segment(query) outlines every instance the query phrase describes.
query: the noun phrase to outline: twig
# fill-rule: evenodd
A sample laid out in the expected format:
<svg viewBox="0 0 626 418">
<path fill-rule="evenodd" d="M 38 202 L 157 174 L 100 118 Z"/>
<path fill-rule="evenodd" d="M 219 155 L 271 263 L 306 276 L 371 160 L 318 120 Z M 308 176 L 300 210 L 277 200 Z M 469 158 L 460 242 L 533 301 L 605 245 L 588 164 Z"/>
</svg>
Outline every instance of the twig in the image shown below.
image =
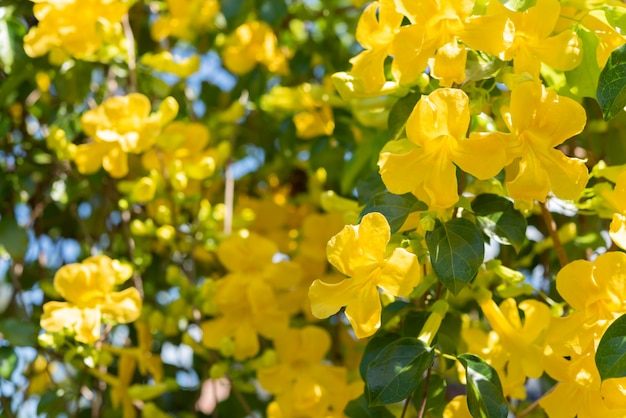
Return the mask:
<svg viewBox="0 0 626 418">
<path fill-rule="evenodd" d="M 541 202 L 542 215 L 545 223 L 553 242 L 554 247 L 556 251 L 559 262 L 561 267 L 565 267 L 568 263 L 568 259 L 565 251 L 561 241 L 558 235 L 556 223 L 553 218 L 551 213 L 546 206 L 545 202 Z"/>
<path fill-rule="evenodd" d="M 428 393 L 428 389 L 431 375 L 432 367 L 432 366 L 428 369 L 426 378 L 423 392 L 422 399 L 418 416 L 418 418 L 423 418 L 427 401 Z"/>
<path fill-rule="evenodd" d="M 122 25 L 126 40 L 127 46 L 128 61 L 129 79 L 130 84 L 128 88 L 129 92 L 136 92 L 137 90 L 136 60 L 135 43 L 134 37 L 130 23 L 128 14 L 125 14 L 122 19 Z"/>
<path fill-rule="evenodd" d="M 410 404 L 412 399 L 412 395 L 410 395 L 405 401 L 402 413 L 400 418 L 404 418 L 408 409 L 408 405 Z"/>
<path fill-rule="evenodd" d="M 556 385 L 551 388 L 545 393 L 544 392 L 543 396 L 536 400 L 524 410 L 518 414 L 517 413 L 516 418 L 522 418 L 528 415 L 535 409 L 539 406 L 539 402 L 545 397 L 549 394 L 555 389 L 557 385 Z"/>
</svg>

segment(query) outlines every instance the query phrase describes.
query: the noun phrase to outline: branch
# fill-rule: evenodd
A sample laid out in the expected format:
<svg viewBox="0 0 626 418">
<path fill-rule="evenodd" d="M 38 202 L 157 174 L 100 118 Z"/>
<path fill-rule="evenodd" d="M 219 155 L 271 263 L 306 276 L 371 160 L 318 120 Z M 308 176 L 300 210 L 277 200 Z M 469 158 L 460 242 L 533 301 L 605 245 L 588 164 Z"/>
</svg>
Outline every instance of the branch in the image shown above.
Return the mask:
<svg viewBox="0 0 626 418">
<path fill-rule="evenodd" d="M 135 42 L 134 37 L 130 23 L 128 14 L 125 14 L 122 19 L 122 25 L 126 40 L 127 46 L 128 61 L 129 79 L 130 84 L 128 88 L 129 92 L 136 92 L 137 90 L 136 60 Z"/>
<path fill-rule="evenodd" d="M 561 267 L 565 267 L 569 262 L 564 248 L 558 234 L 556 223 L 553 218 L 551 213 L 546 206 L 545 202 L 541 202 L 542 215 L 545 223 L 553 242 L 554 247 L 556 251 Z"/>
</svg>

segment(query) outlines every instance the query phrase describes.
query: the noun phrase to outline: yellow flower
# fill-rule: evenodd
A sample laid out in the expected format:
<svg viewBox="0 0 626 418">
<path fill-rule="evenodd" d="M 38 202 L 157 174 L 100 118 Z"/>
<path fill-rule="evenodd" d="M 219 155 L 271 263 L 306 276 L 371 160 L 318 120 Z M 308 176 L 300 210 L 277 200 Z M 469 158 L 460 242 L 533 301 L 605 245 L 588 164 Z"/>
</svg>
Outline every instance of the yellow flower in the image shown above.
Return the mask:
<svg viewBox="0 0 626 418">
<path fill-rule="evenodd" d="M 303 417 L 343 417 L 342 411 L 349 400 L 359 395 L 362 389 L 362 381 L 347 386 L 347 370 L 343 367 L 332 366 L 324 362 L 326 352 L 330 349 L 331 341 L 329 334 L 324 329 L 313 326 L 307 326 L 301 329 L 290 329 L 275 338 L 274 343 L 279 364 L 258 370 L 257 375 L 260 385 L 276 397 L 275 405 L 268 406 L 268 416 Z"/>
<path fill-rule="evenodd" d="M 55 275 L 54 282 L 54 287 L 67 302 L 47 302 L 43 308 L 43 314 L 40 321 L 42 329 L 52 332 L 58 332 L 67 327 L 75 333 L 77 342 L 94 343 L 100 338 L 100 325 L 103 318 L 122 323 L 134 322 L 139 317 L 142 302 L 138 291 L 134 288 L 129 288 L 119 292 L 113 291 L 115 285 L 123 283 L 130 278 L 132 271 L 129 267 L 122 264 L 105 256 L 88 257 L 81 263 L 70 264 L 60 268 Z"/>
<path fill-rule="evenodd" d="M 576 416 L 590 418 L 621 417 L 626 416 L 626 405 L 624 401 L 624 390 L 626 379 L 611 379 L 601 382 L 597 369 L 593 353 L 589 353 L 569 361 L 563 360 L 564 364 L 558 380 L 562 380 L 554 389 L 538 402 L 550 418 L 570 418 Z"/>
<path fill-rule="evenodd" d="M 147 97 L 138 93 L 132 93 L 126 96 L 117 96 L 108 99 L 101 105 L 84 113 L 81 119 L 83 130 L 94 142 L 81 145 L 77 147 L 74 159 L 78 169 L 82 174 L 91 174 L 95 172 L 102 166 L 112 176 L 117 178 L 124 177 L 128 172 L 128 160 L 127 153 L 142 153 L 152 146 L 163 125 L 172 120 L 178 112 L 178 104 L 173 98 L 169 97 L 162 102 L 158 112 L 150 114 L 151 104 Z"/>
<path fill-rule="evenodd" d="M 519 308 L 524 314 L 524 320 L 522 324 L 517 304 L 513 298 L 505 299 L 498 307 L 491 297 L 484 296 L 478 300 L 483 313 L 494 331 L 498 334 L 500 342 L 509 356 L 507 374 L 515 375 L 519 373 L 532 378 L 539 378 L 543 372 L 543 354 L 545 346 L 544 334 L 550 323 L 551 312 L 548 306 L 540 302 L 532 300 L 525 300 L 519 304 Z"/>
<path fill-rule="evenodd" d="M 285 55 L 278 49 L 276 36 L 269 25 L 261 21 L 253 21 L 239 26 L 226 40 L 223 56 L 224 64 L 228 70 L 240 75 L 250 72 L 259 63 L 267 67 L 269 71 L 281 74 L 285 74 L 288 68 Z"/>
<path fill-rule="evenodd" d="M 381 89 L 386 81 L 384 70 L 384 61 L 390 53 L 391 44 L 404 16 L 397 12 L 394 0 L 382 0 L 371 3 L 363 12 L 359 20 L 356 31 L 356 39 L 363 46 L 364 50 L 349 61 L 353 64 L 350 74 L 357 79 L 361 90 L 365 92 L 375 92 Z"/>
<path fill-rule="evenodd" d="M 378 287 L 389 295 L 406 297 L 421 279 L 422 274 L 416 256 L 402 248 L 396 248 L 389 257 L 385 257 L 386 248 L 390 238 L 390 229 L 386 219 L 382 214 L 374 212 L 364 216 L 360 225 L 348 225 L 328 242 L 327 253 L 328 259 L 332 265 L 349 278 L 333 284 L 323 282 L 319 280 L 314 281 L 309 291 L 313 315 L 318 318 L 327 318 L 346 306 L 345 313 L 352 326 L 357 337 L 362 338 L 373 335 L 380 326 L 382 309 Z"/>
<path fill-rule="evenodd" d="M 458 200 L 458 189 L 455 164 L 468 173 L 480 179 L 487 179 L 497 174 L 505 166 L 505 148 L 503 140 L 506 134 L 496 133 L 472 133 L 468 139 L 466 135 L 470 120 L 469 99 L 463 91 L 456 89 L 439 89 L 428 95 L 421 98 L 408 119 L 406 127 L 408 140 L 391 143 L 381 153 L 378 164 L 382 178 L 389 191 L 395 194 L 411 193 L 434 209 L 452 207 Z"/>
<path fill-rule="evenodd" d="M 516 73 L 528 72 L 533 78 L 538 78 L 542 62 L 560 71 L 566 71 L 571 70 L 580 64 L 582 58 L 581 41 L 573 30 L 566 30 L 552 37 L 560 12 L 560 5 L 559 0 L 538 0 L 536 5 L 523 12 L 515 12 L 508 9 L 498 1 L 490 1 L 487 16 L 471 17 L 461 39 L 471 47 L 495 55 L 504 60 L 514 60 L 514 69 Z"/>
<path fill-rule="evenodd" d="M 507 168 L 507 176 L 506 187 L 510 196 L 515 199 L 526 201 L 538 200 L 543 202 L 550 191 L 562 199 L 576 199 L 587 184 L 588 174 L 584 161 L 566 156 L 560 151 L 553 148 L 583 130 L 586 122 L 586 115 L 582 106 L 570 98 L 558 96 L 555 92 L 547 89 L 539 82 L 523 82 L 512 89 L 510 107 L 503 110 L 503 118 L 511 133 L 507 141 L 507 156 L 511 164 Z"/>
<path fill-rule="evenodd" d="M 142 162 L 144 167 L 149 170 L 154 170 L 167 176 L 173 184 L 177 179 L 183 183 L 189 179 L 196 180 L 203 180 L 213 175 L 219 164 L 223 163 L 220 158 L 216 149 L 207 147 L 210 140 L 210 135 L 207 127 L 200 123 L 188 123 L 176 121 L 166 126 L 156 139 L 155 146 L 142 155 Z"/>
<path fill-rule="evenodd" d="M 201 326 L 203 333 L 203 345 L 213 349 L 220 349 L 231 340 L 234 345 L 233 355 L 236 360 L 240 361 L 256 355 L 260 348 L 258 336 L 261 335 L 269 339 L 275 338 L 287 330 L 289 319 L 285 312 L 278 308 L 275 293 L 270 285 L 257 277 L 249 282 L 241 279 L 241 275 L 220 280 L 217 284 L 217 288 L 215 298 L 218 305 L 219 314 L 217 318 L 204 322 Z M 236 294 L 230 291 L 237 288 Z M 226 284 L 230 287 L 225 289 Z"/>
<path fill-rule="evenodd" d="M 215 0 L 188 0 L 184 1 L 174 0 L 167 0 L 169 15 L 161 16 L 151 25 L 151 35 L 156 41 L 160 41 L 169 36 L 175 37 L 189 41 L 194 41 L 196 36 L 211 29 L 214 25 L 214 20 L 220 9 L 219 1 Z"/>
<path fill-rule="evenodd" d="M 602 193 L 602 197 L 615 212 L 610 227 L 609 234 L 614 243 L 622 249 L 626 250 L 626 171 L 622 172 L 616 180 L 615 188 L 611 191 L 606 191 Z"/>
<path fill-rule="evenodd" d="M 105 43 L 118 40 L 117 33 L 121 33 L 121 19 L 128 11 L 128 5 L 125 1 L 111 0 L 32 0 L 35 4 L 33 10 L 35 16 L 39 22 L 38 26 L 32 28 L 24 38 L 24 50 L 30 57 L 37 57 L 43 55 L 52 50 L 59 49 L 77 58 L 88 58 L 97 52 Z"/>
<path fill-rule="evenodd" d="M 459 37 L 463 32 L 466 20 L 471 13 L 474 5 L 474 0 L 398 0 L 398 10 L 407 17 L 412 24 L 401 27 L 394 39 L 392 47 L 392 54 L 394 58 L 392 65 L 392 71 L 396 79 L 402 84 L 413 83 L 424 70 L 430 58 L 434 57 L 433 76 L 439 78 L 442 86 L 449 86 L 453 83 L 460 83 L 465 80 L 466 51 L 464 46 L 458 43 Z"/>
</svg>

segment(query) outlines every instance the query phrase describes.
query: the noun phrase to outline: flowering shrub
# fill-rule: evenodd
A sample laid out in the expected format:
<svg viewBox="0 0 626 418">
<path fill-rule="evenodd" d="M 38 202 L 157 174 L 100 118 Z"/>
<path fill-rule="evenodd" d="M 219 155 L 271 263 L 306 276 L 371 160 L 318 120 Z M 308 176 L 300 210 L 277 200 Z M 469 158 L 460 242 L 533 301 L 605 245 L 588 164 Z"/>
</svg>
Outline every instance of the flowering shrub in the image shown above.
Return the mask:
<svg viewBox="0 0 626 418">
<path fill-rule="evenodd" d="M 188 0 L 33 0 L 7 3 L 0 16 L 0 307 L 0 412 L 7 418 L 27 413 L 49 416 L 207 416 L 292 418 L 369 417 L 626 417 L 626 145 L 624 109 L 626 105 L 626 6 L 620 1 L 526 0 L 382 0 L 378 1 Z"/>
</svg>

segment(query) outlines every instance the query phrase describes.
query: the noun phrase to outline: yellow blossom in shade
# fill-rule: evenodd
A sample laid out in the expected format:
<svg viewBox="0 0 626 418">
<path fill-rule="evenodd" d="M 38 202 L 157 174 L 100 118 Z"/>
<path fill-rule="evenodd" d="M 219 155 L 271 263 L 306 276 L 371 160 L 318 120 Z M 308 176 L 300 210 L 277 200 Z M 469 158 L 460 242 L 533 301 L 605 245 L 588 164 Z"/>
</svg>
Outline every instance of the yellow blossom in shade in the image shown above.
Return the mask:
<svg viewBox="0 0 626 418">
<path fill-rule="evenodd" d="M 593 352 L 575 358 L 570 361 L 563 359 L 559 372 L 559 376 L 553 376 L 560 380 L 555 389 L 540 399 L 539 404 L 551 418 L 572 418 L 576 416 L 584 418 L 626 417 L 625 386 L 626 378 L 610 379 L 602 383 L 596 366 Z"/>
<path fill-rule="evenodd" d="M 164 51 L 157 53 L 147 53 L 142 56 L 140 60 L 140 64 L 150 67 L 158 71 L 163 72 L 171 73 L 181 78 L 185 78 L 190 76 L 199 70 L 200 66 L 200 59 L 198 55 L 193 55 L 185 59 L 177 59 L 168 51 Z"/>
<path fill-rule="evenodd" d="M 569 29 L 552 36 L 561 8 L 559 0 L 538 0 L 536 5 L 523 12 L 516 12 L 508 9 L 498 1 L 493 1 L 489 3 L 487 15 L 474 17 L 469 20 L 464 32 L 461 37 L 464 42 L 471 47 L 497 56 L 504 60 L 513 60 L 515 73 L 528 72 L 534 78 L 538 78 L 542 62 L 560 71 L 566 71 L 571 70 L 580 64 L 582 57 L 581 42 L 575 32 Z"/>
<path fill-rule="evenodd" d="M 509 194 L 513 199 L 531 202 L 534 198 L 543 202 L 550 191 L 562 199 L 576 199 L 583 190 L 588 180 L 588 171 L 583 160 L 568 157 L 554 148 L 583 130 L 586 122 L 586 115 L 582 106 L 570 98 L 558 96 L 555 92 L 547 89 L 540 82 L 523 82 L 512 89 L 510 107 L 503 109 L 503 118 L 511 133 L 507 141 L 507 153 L 508 161 L 506 187 Z"/>
<path fill-rule="evenodd" d="M 615 211 L 610 226 L 609 234 L 614 243 L 621 248 L 626 250 L 626 170 L 618 176 L 614 189 L 611 191 L 606 191 L 602 193 L 602 197 L 607 204 Z"/>
<path fill-rule="evenodd" d="M 257 376 L 262 387 L 276 396 L 276 405 L 268 406 L 268 416 L 329 417 L 343 417 L 342 411 L 349 400 L 359 395 L 362 389 L 362 382 L 358 382 L 354 385 L 347 385 L 347 370 L 342 367 L 333 366 L 324 362 L 326 352 L 330 349 L 331 341 L 328 332 L 321 328 L 313 326 L 307 326 L 301 329 L 290 329 L 275 338 L 274 344 L 279 362 L 274 366 L 258 369 Z"/>
<path fill-rule="evenodd" d="M 433 76 L 439 78 L 442 86 L 449 86 L 454 82 L 459 83 L 465 80 L 465 73 L 466 51 L 464 46 L 458 43 L 459 37 L 463 32 L 464 22 L 471 13 L 474 5 L 474 0 L 397 0 L 398 10 L 408 18 L 411 24 L 401 27 L 394 39 L 391 52 L 394 57 L 392 65 L 392 71 L 396 79 L 402 84 L 413 83 L 425 69 L 429 59 L 434 57 Z"/>
<path fill-rule="evenodd" d="M 232 276 L 221 280 L 217 284 L 215 299 L 218 306 L 219 316 L 205 322 L 200 326 L 203 332 L 203 345 L 213 349 L 219 349 L 230 340 L 234 344 L 233 355 L 236 360 L 240 361 L 258 354 L 260 348 L 259 335 L 269 339 L 275 338 L 287 330 L 289 319 L 285 312 L 278 308 L 275 293 L 270 285 L 257 277 L 249 281 L 243 280 L 241 276 Z M 238 290 L 236 295 L 229 291 L 236 288 Z M 230 289 L 223 289 L 226 284 L 230 285 Z"/>
<path fill-rule="evenodd" d="M 77 58 L 89 58 L 101 48 L 104 43 L 119 40 L 117 33 L 121 33 L 121 19 L 127 13 L 128 5 L 125 1 L 115 0 L 32 0 L 35 4 L 33 8 L 33 13 L 39 22 L 37 26 L 30 29 L 24 38 L 24 50 L 30 57 L 37 57 L 43 55 L 52 50 L 60 50 Z"/>
<path fill-rule="evenodd" d="M 599 256 L 592 262 L 584 260 L 577 260 L 568 264 L 559 271 L 556 280 L 556 284 L 558 292 L 574 311 L 566 317 L 555 319 L 555 326 L 551 327 L 547 335 L 549 343 L 558 354 L 565 355 L 579 354 L 592 350 L 610 324 L 621 315 L 626 313 L 626 254 L 619 252 L 609 252 Z"/>
<path fill-rule="evenodd" d="M 394 0 L 381 0 L 372 3 L 366 7 L 359 20 L 356 31 L 356 38 L 364 50 L 349 61 L 353 64 L 350 74 L 358 80 L 359 90 L 366 92 L 375 92 L 381 89 L 386 81 L 384 70 L 384 61 L 390 53 L 390 47 L 403 19 L 403 15 L 396 11 L 396 5 Z"/>
<path fill-rule="evenodd" d="M 498 334 L 501 343 L 505 350 L 510 356 L 507 370 L 507 374 L 536 378 L 540 377 L 543 372 L 543 354 L 545 346 L 544 334 L 550 323 L 551 313 L 549 306 L 534 300 L 526 300 L 519 303 L 519 308 L 524 314 L 523 324 L 520 317 L 517 303 L 513 298 L 505 299 L 498 307 L 491 297 L 483 295 L 479 299 L 480 308 L 494 331 Z"/>
<path fill-rule="evenodd" d="M 375 333 L 380 326 L 382 309 L 378 288 L 389 295 L 406 297 L 422 278 L 421 268 L 415 255 L 402 248 L 397 248 L 386 258 L 386 248 L 390 238 L 390 228 L 385 217 L 381 213 L 374 212 L 364 216 L 359 225 L 347 225 L 328 242 L 327 253 L 328 259 L 334 267 L 349 278 L 336 283 L 327 283 L 320 280 L 314 281 L 309 291 L 312 313 L 316 318 L 326 318 L 336 313 L 345 306 L 345 313 L 358 338 L 364 338 Z"/>
<path fill-rule="evenodd" d="M 174 0 L 167 0 L 168 8 L 168 13 L 160 16 L 151 26 L 151 34 L 153 39 L 160 41 L 170 36 L 193 42 L 199 34 L 206 32 L 214 26 L 214 19 L 221 9 L 218 0 L 188 0 L 184 1 Z"/>
<path fill-rule="evenodd" d="M 140 154 L 153 145 L 163 125 L 172 120 L 178 112 L 178 105 L 174 98 L 168 97 L 161 104 L 158 112 L 151 114 L 151 103 L 147 97 L 138 93 L 132 93 L 126 96 L 117 96 L 108 99 L 101 105 L 84 113 L 81 119 L 83 130 L 93 141 L 77 147 L 74 158 L 78 171 L 84 174 L 92 174 L 102 167 L 112 176 L 117 178 L 124 177 L 128 172 L 128 153 Z"/>
<path fill-rule="evenodd" d="M 100 326 L 103 318 L 121 323 L 127 323 L 135 321 L 139 316 L 141 309 L 141 298 L 136 288 L 129 288 L 119 292 L 113 290 L 115 285 L 123 283 L 130 278 L 132 271 L 129 267 L 105 256 L 88 257 L 81 263 L 70 264 L 60 268 L 55 275 L 54 282 L 54 287 L 67 302 L 47 302 L 43 308 L 43 312 L 40 322 L 43 329 L 52 332 L 58 332 L 67 327 L 75 333 L 77 341 L 88 343 L 96 342 L 100 337 Z"/>
<path fill-rule="evenodd" d="M 408 140 L 391 143 L 381 152 L 378 164 L 382 178 L 389 191 L 395 194 L 413 193 L 417 198 L 428 204 L 431 209 L 447 208 L 453 206 L 458 200 L 458 189 L 455 164 L 468 173 L 480 179 L 487 179 L 499 173 L 505 164 L 505 146 L 503 140 L 507 135 L 499 133 L 473 133 L 466 139 L 466 133 L 470 122 L 469 99 L 461 89 L 437 89 L 428 96 L 423 96 L 417 104 L 408 119 L 406 129 Z M 434 171 L 437 175 L 431 175 Z"/>
<path fill-rule="evenodd" d="M 236 74 L 242 75 L 252 71 L 257 64 L 263 64 L 269 71 L 284 75 L 288 69 L 285 54 L 277 47 L 277 39 L 271 27 L 265 23 L 260 21 L 252 21 L 239 26 L 233 33 L 228 36 L 225 42 L 225 47 L 222 55 L 225 67 L 230 71 Z"/>
</svg>

